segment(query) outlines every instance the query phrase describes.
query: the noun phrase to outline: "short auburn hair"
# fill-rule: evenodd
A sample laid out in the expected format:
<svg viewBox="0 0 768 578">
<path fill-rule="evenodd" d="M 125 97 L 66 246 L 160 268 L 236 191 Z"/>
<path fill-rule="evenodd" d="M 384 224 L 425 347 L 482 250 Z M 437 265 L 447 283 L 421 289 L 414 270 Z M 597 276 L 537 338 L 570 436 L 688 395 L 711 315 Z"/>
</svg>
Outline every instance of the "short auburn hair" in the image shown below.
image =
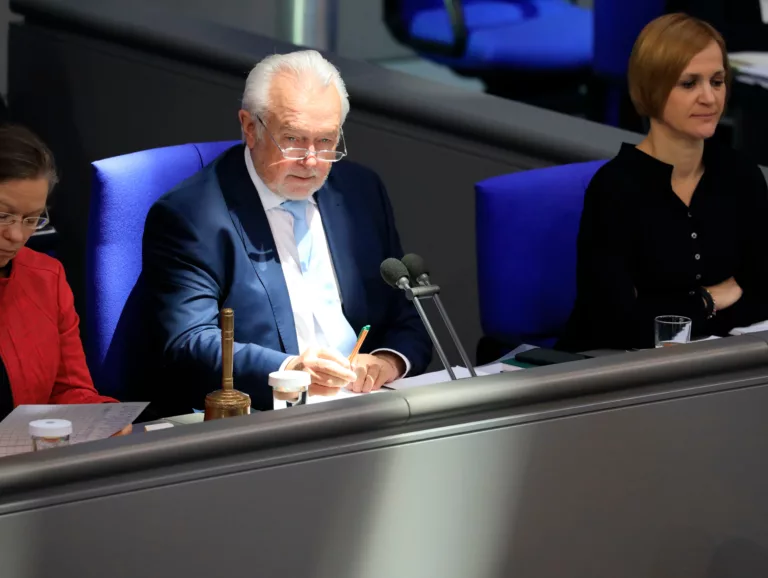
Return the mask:
<svg viewBox="0 0 768 578">
<path fill-rule="evenodd" d="M 714 41 L 721 49 L 725 74 L 726 89 L 730 89 L 731 71 L 724 40 L 721 34 L 709 24 L 701 20 L 683 13 L 672 13 L 655 19 L 645 26 L 636 40 L 629 60 L 628 75 L 630 97 L 639 115 L 652 118 L 659 118 L 662 114 L 669 95 L 692 58 Z"/>
</svg>

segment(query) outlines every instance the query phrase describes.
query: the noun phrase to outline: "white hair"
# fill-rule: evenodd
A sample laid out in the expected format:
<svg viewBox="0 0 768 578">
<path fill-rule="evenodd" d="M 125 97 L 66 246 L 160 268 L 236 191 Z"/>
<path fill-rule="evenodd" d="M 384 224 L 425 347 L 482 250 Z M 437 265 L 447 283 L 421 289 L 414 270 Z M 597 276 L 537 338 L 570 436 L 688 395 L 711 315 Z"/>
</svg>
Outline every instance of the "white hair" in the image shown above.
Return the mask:
<svg viewBox="0 0 768 578">
<path fill-rule="evenodd" d="M 347 90 L 339 72 L 336 67 L 315 50 L 306 50 L 282 54 L 276 54 L 268 56 L 261 61 L 252 69 L 247 78 L 242 100 L 242 108 L 253 115 L 258 115 L 262 117 L 269 111 L 269 100 L 271 84 L 275 76 L 282 73 L 290 74 L 299 79 L 303 79 L 310 74 L 314 76 L 314 80 L 318 81 L 322 87 L 328 87 L 333 83 L 339 93 L 341 101 L 341 124 L 343 124 L 349 111 L 349 103 Z M 257 122 L 257 129 L 261 128 Z"/>
</svg>

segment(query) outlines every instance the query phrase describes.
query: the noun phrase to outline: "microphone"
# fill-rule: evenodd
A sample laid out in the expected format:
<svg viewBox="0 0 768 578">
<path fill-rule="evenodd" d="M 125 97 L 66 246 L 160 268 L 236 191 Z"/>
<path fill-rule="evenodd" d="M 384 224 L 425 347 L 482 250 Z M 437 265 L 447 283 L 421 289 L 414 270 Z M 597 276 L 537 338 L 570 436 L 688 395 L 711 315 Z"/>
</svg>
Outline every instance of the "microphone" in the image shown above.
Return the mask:
<svg viewBox="0 0 768 578">
<path fill-rule="evenodd" d="M 402 258 L 402 262 L 406 267 L 409 273 L 410 277 L 420 285 L 430 285 L 429 273 L 424 260 L 422 257 L 416 254 L 411 253 L 406 255 Z"/>
<path fill-rule="evenodd" d="M 393 258 L 388 258 L 383 261 L 380 266 L 380 272 L 383 278 L 390 286 L 404 290 L 409 301 L 413 301 L 417 298 L 432 296 L 435 292 L 439 291 L 439 287 L 430 285 L 411 287 L 409 272 L 407 268 L 400 260 Z"/>
<path fill-rule="evenodd" d="M 380 272 L 385 282 L 393 287 L 404 290 L 410 287 L 410 279 L 408 270 L 402 262 L 394 258 L 387 258 L 380 264 Z"/>
<path fill-rule="evenodd" d="M 402 262 L 405 266 L 411 278 L 417 282 L 422 287 L 430 287 L 434 289 L 433 300 L 444 322 L 464 364 L 472 377 L 477 377 L 474 367 L 469 359 L 467 354 L 443 305 L 439 295 L 439 287 L 431 284 L 428 270 L 424 260 L 421 256 L 412 253 L 404 256 Z"/>
<path fill-rule="evenodd" d="M 430 287 L 411 287 L 408 269 L 400 260 L 393 258 L 387 258 L 380 264 L 380 272 L 382 277 L 386 283 L 395 288 L 405 291 L 408 300 L 412 301 L 430 338 L 441 361 L 450 377 L 451 381 L 457 379 L 441 345 L 419 301 L 419 297 L 427 297 L 434 294 Z M 422 296 L 418 293 L 424 293 Z M 426 291 L 419 291 L 426 289 Z"/>
</svg>

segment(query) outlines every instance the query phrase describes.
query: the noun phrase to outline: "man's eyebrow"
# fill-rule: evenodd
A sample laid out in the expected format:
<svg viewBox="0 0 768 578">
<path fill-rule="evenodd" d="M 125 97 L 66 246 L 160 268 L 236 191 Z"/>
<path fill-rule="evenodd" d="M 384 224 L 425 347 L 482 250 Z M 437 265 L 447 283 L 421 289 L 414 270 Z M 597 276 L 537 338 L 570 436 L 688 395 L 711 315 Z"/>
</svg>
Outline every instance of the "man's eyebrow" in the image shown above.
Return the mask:
<svg viewBox="0 0 768 578">
<path fill-rule="evenodd" d="M 302 133 L 306 132 L 304 128 L 301 128 L 295 125 L 289 123 L 282 126 L 281 132 L 293 132 Z M 340 130 L 334 129 L 329 129 L 325 130 L 316 132 L 316 136 L 338 136 Z"/>
</svg>

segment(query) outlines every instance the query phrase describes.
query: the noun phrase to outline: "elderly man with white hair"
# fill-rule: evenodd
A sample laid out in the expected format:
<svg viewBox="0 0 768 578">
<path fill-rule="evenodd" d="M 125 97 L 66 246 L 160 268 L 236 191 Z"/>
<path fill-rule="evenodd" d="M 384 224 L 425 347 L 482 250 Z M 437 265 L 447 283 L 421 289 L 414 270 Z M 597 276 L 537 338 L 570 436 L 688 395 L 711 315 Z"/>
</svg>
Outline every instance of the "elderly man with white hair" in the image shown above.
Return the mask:
<svg viewBox="0 0 768 578">
<path fill-rule="evenodd" d="M 410 302 L 380 279 L 379 266 L 384 259 L 403 255 L 390 203 L 381 180 L 371 170 L 342 159 L 347 153 L 342 127 L 349 109 L 347 92 L 337 69 L 314 50 L 267 57 L 254 68 L 247 79 L 239 117 L 245 144 L 231 148 L 206 168 L 159 199 L 148 214 L 143 243 L 143 277 L 148 292 L 147 307 L 154 339 L 162 353 L 162 390 L 155 393 L 164 414 L 203 407 L 205 393 L 217 387 L 221 376 L 220 309 L 235 309 L 235 387 L 251 395 L 254 409 L 272 409 L 272 392 L 268 385 L 268 374 L 284 368 L 309 372 L 315 391 L 331 395 L 343 386 L 358 392 L 370 392 L 407 374 L 417 374 L 425 370 L 431 356 L 431 344 Z M 348 361 L 359 331 L 368 324 L 371 328 L 360 354 Z"/>
</svg>

